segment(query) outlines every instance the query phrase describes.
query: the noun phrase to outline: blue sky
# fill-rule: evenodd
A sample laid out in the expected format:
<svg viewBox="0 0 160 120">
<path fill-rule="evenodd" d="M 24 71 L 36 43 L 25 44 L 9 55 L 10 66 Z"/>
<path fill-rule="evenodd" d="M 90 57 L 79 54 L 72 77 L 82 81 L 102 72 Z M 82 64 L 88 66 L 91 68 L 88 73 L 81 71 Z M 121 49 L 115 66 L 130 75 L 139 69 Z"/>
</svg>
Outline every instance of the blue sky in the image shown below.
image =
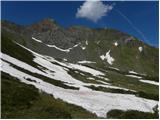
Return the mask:
<svg viewBox="0 0 160 120">
<path fill-rule="evenodd" d="M 2 2 L 1 5 L 1 19 L 5 19 L 16 23 L 26 25 L 34 23 L 49 17 L 54 19 L 61 25 L 65 27 L 68 27 L 74 25 L 81 25 L 90 27 L 95 28 L 102 28 L 106 27 L 110 28 L 114 28 L 132 35 L 136 37 L 153 46 L 158 47 L 159 45 L 159 36 L 158 38 L 159 33 L 158 28 L 159 30 L 158 1 L 139 1 L 141 2 L 135 1 L 130 2 L 124 1 L 114 2 L 108 2 L 106 1 L 102 3 L 106 7 L 108 7 L 108 11 L 107 9 L 104 14 L 97 20 L 94 19 L 94 15 L 99 12 L 95 12 L 94 8 L 96 8 L 96 11 L 100 10 L 96 7 L 93 7 L 93 12 L 88 11 L 88 14 L 86 14 L 86 10 L 84 13 L 80 14 L 80 17 L 76 17 L 77 12 L 79 7 L 80 10 L 80 6 L 84 5 L 84 1 L 73 1 L 67 2 L 69 1 L 58 2 L 52 1 L 54 2 L 23 2 L 25 1 L 19 2 L 14 2 Z M 89 20 L 87 17 L 89 17 L 90 16 Z M 109 8 L 111 5 L 111 9 Z M 87 16 L 82 16 L 85 15 Z"/>
</svg>

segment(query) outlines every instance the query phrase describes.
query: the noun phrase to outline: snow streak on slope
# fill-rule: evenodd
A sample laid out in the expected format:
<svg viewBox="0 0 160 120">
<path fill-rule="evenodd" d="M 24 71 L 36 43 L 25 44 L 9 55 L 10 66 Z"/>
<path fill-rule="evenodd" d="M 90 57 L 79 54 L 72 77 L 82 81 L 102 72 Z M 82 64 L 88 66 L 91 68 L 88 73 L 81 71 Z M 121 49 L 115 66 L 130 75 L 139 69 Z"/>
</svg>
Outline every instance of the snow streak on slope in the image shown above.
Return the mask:
<svg viewBox="0 0 160 120">
<path fill-rule="evenodd" d="M 142 78 L 142 77 L 134 75 L 124 75 L 126 76 L 136 78 Z"/>
<path fill-rule="evenodd" d="M 60 62 L 49 56 L 44 56 L 37 53 L 19 44 L 15 42 L 16 44 L 27 50 L 31 52 L 35 57 L 38 56 L 48 61 L 57 63 L 62 66 L 73 69 L 82 71 L 88 73 L 89 73 L 95 76 L 100 76 L 98 75 L 104 76 L 105 74 L 100 71 L 94 69 L 84 66 L 76 64 L 68 63 L 66 63 Z"/>
<path fill-rule="evenodd" d="M 129 73 L 138 74 L 137 72 L 133 71 L 129 71 Z"/>
<path fill-rule="evenodd" d="M 95 113 L 100 117 L 106 117 L 106 113 L 111 110 L 114 109 L 128 110 L 129 109 L 142 111 L 147 112 L 153 112 L 152 109 L 158 102 L 153 100 L 149 100 L 141 98 L 139 98 L 133 95 L 124 94 L 106 93 L 97 91 L 85 90 L 85 93 L 82 89 L 82 91 L 67 89 L 61 88 L 48 83 L 42 80 L 27 74 L 16 69 L 9 64 L 3 61 L 2 62 L 2 71 L 11 75 L 19 79 L 24 83 L 33 85 L 37 88 L 49 94 L 52 94 L 55 98 L 59 98 L 69 103 L 74 104 L 80 106 L 93 113 Z M 28 78 L 34 81 L 28 81 L 27 78 Z"/>
<path fill-rule="evenodd" d="M 69 70 L 66 68 L 65 69 L 61 66 L 60 66 L 53 64 L 46 59 L 42 58 L 43 57 L 36 56 L 36 58 L 34 58 L 34 62 L 44 67 L 45 68 L 44 71 L 46 71 L 49 75 L 49 73 L 54 75 L 54 79 L 64 82 L 71 83 L 70 86 L 79 87 L 80 87 L 80 89 L 85 86 L 90 86 L 92 85 L 96 87 L 102 86 L 101 87 L 116 89 L 122 89 L 128 91 L 129 89 L 109 85 L 109 82 L 108 85 L 104 84 L 106 85 L 100 84 L 84 83 L 74 78 L 70 75 L 67 73 L 66 69 Z M 69 68 L 68 66 L 68 68 L 81 70 L 81 71 L 89 73 L 94 76 L 98 78 L 104 79 L 106 81 L 110 79 L 108 79 L 104 77 L 102 77 L 104 74 L 102 72 L 89 68 L 85 66 L 74 64 L 68 63 Z M 54 71 L 54 73 L 50 73 L 50 71 Z M 67 65 L 65 66 L 66 67 L 67 67 Z M 67 85 L 69 85 L 68 83 Z M 132 89 L 131 91 L 133 91 Z M 102 76 L 99 76 L 100 75 Z"/>
<path fill-rule="evenodd" d="M 65 52 L 67 52 L 67 53 L 71 51 L 69 50 L 71 50 L 79 45 L 81 43 L 74 45 L 72 48 L 64 49 L 58 47 L 54 45 L 49 45 L 47 44 L 48 47 L 53 47 L 57 49 L 58 50 Z"/>
<path fill-rule="evenodd" d="M 85 44 L 88 45 L 88 41 L 86 40 Z"/>
<path fill-rule="evenodd" d="M 155 85 L 159 85 L 159 82 L 157 82 L 149 80 L 139 80 L 142 82 Z"/>
<path fill-rule="evenodd" d="M 77 44 L 72 47 L 67 49 L 63 49 L 58 47 L 55 45 L 44 44 L 47 45 L 48 47 L 52 47 L 60 51 L 68 53 L 69 51 L 70 53 L 70 49 L 71 50 L 79 45 L 80 43 Z M 33 37 L 32 38 L 32 39 L 40 43 L 42 43 L 42 41 Z"/>
<path fill-rule="evenodd" d="M 1 53 L 1 59 L 2 59 L 13 64 L 18 65 L 19 65 L 20 68 L 30 71 L 30 72 L 39 74 L 47 77 L 53 79 L 58 80 L 64 82 L 65 82 L 65 84 L 70 86 L 77 87 L 81 89 L 87 89 L 89 88 L 83 86 L 90 86 L 92 85 L 96 87 L 102 86 L 101 87 L 116 89 L 121 89 L 129 91 L 128 90 L 128 89 L 115 86 L 108 85 L 100 84 L 84 83 L 79 80 L 78 80 L 74 78 L 70 75 L 68 73 L 69 69 L 68 69 L 66 64 L 65 64 L 66 66 L 64 67 L 54 64 L 51 63 L 48 59 L 48 57 L 45 57 L 39 54 L 32 51 L 35 57 L 33 61 L 39 65 L 41 65 L 36 67 L 42 68 L 41 69 L 42 71 L 38 70 L 38 69 L 31 66 L 10 56 L 5 54 Z M 83 67 L 79 69 L 85 69 L 84 71 L 88 70 L 86 71 L 92 70 L 89 72 L 93 72 L 92 74 L 96 76 L 97 78 L 103 78 L 105 81 L 106 79 L 109 80 L 107 78 L 98 76 L 99 74 L 102 75 L 103 75 L 102 73 L 93 69 L 89 68 L 87 69 L 87 67 L 84 66 L 84 68 Z M 55 59 L 54 63 L 56 61 Z M 45 72 L 42 72 L 43 70 Z M 98 79 L 96 80 L 100 81 Z M 53 57 L 52 60 L 54 59 Z M 101 80 L 100 82 L 102 83 Z M 50 56 L 49 58 L 51 58 Z M 71 66 L 70 68 L 72 68 Z"/>
<path fill-rule="evenodd" d="M 115 69 L 113 70 L 121 71 L 117 68 L 113 67 L 108 67 L 111 69 Z"/>
<path fill-rule="evenodd" d="M 106 59 L 109 64 L 112 65 L 114 61 L 114 58 L 110 56 L 110 50 L 105 54 L 107 55 L 102 55 L 99 57 L 103 60 L 105 60 Z"/>
<path fill-rule="evenodd" d="M 37 39 L 33 37 L 32 38 L 32 39 L 38 42 L 42 43 L 42 41 Z"/>
<path fill-rule="evenodd" d="M 97 63 L 95 62 L 89 61 L 83 60 L 85 61 L 79 61 L 77 62 L 81 64 L 86 63 Z"/>
</svg>

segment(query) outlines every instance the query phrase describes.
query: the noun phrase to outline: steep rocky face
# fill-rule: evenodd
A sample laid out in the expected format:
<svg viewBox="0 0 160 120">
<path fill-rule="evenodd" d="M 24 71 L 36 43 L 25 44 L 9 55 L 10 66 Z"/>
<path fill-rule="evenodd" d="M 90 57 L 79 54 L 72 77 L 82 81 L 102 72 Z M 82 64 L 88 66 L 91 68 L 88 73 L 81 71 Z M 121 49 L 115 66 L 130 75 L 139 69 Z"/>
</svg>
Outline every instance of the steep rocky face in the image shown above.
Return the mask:
<svg viewBox="0 0 160 120">
<path fill-rule="evenodd" d="M 73 45 L 77 42 L 76 41 L 74 37 L 72 37 L 71 33 L 67 31 L 56 23 L 53 19 L 48 19 L 50 18 L 46 19 L 45 19 L 37 23 L 33 24 L 26 29 L 28 29 L 32 31 L 32 37 L 34 37 L 41 40 L 45 43 L 51 45 L 55 45 L 65 49 L 70 47 L 75 46 Z"/>
<path fill-rule="evenodd" d="M 15 41 L 37 52 L 61 59 L 66 59 L 72 62 L 76 62 L 84 60 L 94 61 L 97 64 L 90 64 L 90 66 L 105 69 L 110 66 L 118 68 L 125 72 L 131 70 L 133 70 L 141 73 L 150 75 L 154 76 L 158 76 L 158 49 L 150 46 L 146 44 L 134 37 L 125 33 L 112 29 L 93 29 L 82 26 L 73 26 L 66 29 L 57 24 L 57 22 L 48 18 L 28 26 L 22 26 L 11 23 L 6 21 L 2 21 L 2 34 L 8 34 L 8 37 L 10 37 Z M 109 62 L 110 57 L 114 59 L 113 63 Z M 106 53 L 109 57 L 102 59 L 101 55 L 102 56 L 106 56 Z"/>
</svg>

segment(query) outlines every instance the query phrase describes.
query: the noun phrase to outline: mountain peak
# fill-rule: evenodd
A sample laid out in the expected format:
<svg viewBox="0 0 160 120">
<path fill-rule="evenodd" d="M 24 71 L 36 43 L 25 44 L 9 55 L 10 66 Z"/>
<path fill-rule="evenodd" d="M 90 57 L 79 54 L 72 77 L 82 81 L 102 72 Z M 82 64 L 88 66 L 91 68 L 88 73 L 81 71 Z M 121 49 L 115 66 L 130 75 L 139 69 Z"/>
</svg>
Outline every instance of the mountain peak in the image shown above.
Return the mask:
<svg viewBox="0 0 160 120">
<path fill-rule="evenodd" d="M 46 18 L 42 20 L 38 23 L 40 23 L 45 25 L 50 24 L 57 24 L 57 23 L 54 19 L 50 18 Z"/>
<path fill-rule="evenodd" d="M 58 29 L 60 27 L 54 19 L 50 18 L 46 18 L 42 20 L 37 23 L 33 24 L 28 28 L 30 28 L 35 31 L 40 32 L 42 32 L 54 30 Z"/>
</svg>

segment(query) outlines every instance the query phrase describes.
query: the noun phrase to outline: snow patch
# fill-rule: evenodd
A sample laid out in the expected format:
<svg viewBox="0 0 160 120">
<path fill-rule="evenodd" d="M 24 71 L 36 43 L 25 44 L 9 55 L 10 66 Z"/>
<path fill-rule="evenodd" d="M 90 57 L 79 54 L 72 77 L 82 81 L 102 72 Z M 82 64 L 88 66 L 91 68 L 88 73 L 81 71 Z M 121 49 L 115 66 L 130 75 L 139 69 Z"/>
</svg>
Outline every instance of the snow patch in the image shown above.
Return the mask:
<svg viewBox="0 0 160 120">
<path fill-rule="evenodd" d="M 114 61 L 114 58 L 110 56 L 110 50 L 105 54 L 107 55 L 102 55 L 99 57 L 103 60 L 105 60 L 106 59 L 109 64 L 112 65 Z"/>
<path fill-rule="evenodd" d="M 82 46 L 81 45 L 82 50 L 85 50 L 87 48 Z"/>
<path fill-rule="evenodd" d="M 129 73 L 135 74 L 139 74 L 137 72 L 133 71 L 129 71 Z"/>
<path fill-rule="evenodd" d="M 97 41 L 97 44 L 101 43 L 99 42 L 101 41 Z"/>
<path fill-rule="evenodd" d="M 71 84 L 76 87 L 80 87 L 85 86 L 95 85 L 95 84 L 84 83 L 74 78 L 70 75 L 68 74 L 68 70 L 70 69 L 75 70 L 79 70 L 79 72 L 82 71 L 82 73 L 89 73 L 95 77 L 103 79 L 107 81 L 108 80 L 110 80 L 104 76 L 106 75 L 100 71 L 84 66 L 76 64 L 69 63 L 65 62 L 67 63 L 60 62 L 49 56 L 47 56 L 41 55 L 21 45 L 17 43 L 20 46 L 29 51 L 35 56 L 34 61 L 35 62 L 40 65 L 42 70 L 48 75 L 45 76 L 47 76 L 54 79 Z M 103 87 L 117 89 L 129 90 L 129 89 L 108 85 L 103 85 Z M 31 72 L 33 72 L 30 69 L 24 68 Z M 95 86 L 102 86 L 101 84 L 97 85 Z M 60 65 L 52 64 L 55 63 L 59 64 Z M 10 61 L 11 63 L 13 62 L 11 61 Z"/>
<path fill-rule="evenodd" d="M 138 49 L 141 53 L 143 51 L 143 47 L 140 46 Z"/>
<path fill-rule="evenodd" d="M 102 117 L 106 117 L 106 113 L 111 110 L 114 109 L 126 110 L 130 109 L 133 110 L 137 110 L 147 112 L 153 112 L 152 108 L 159 103 L 157 102 L 159 101 L 150 100 L 143 98 L 136 97 L 135 95 L 124 94 L 108 93 L 92 90 L 89 89 L 84 87 L 81 87 L 80 90 L 74 90 L 61 88 L 48 83 L 42 80 L 20 71 L 14 68 L 7 63 L 3 61 L 2 62 L 3 66 L 2 67 L 3 72 L 7 73 L 17 78 L 22 82 L 33 85 L 40 90 L 53 95 L 57 100 L 57 98 L 61 99 L 66 102 L 79 106 L 93 113 L 96 113 L 97 116 Z M 28 78 L 34 81 L 28 81 L 27 78 Z"/>
<path fill-rule="evenodd" d="M 70 52 L 71 48 L 66 49 L 62 49 L 54 45 L 49 45 L 47 44 L 48 47 L 52 47 L 57 49 L 58 50 L 65 52 L 68 52 L 66 53 Z"/>
<path fill-rule="evenodd" d="M 63 58 L 63 61 L 67 61 L 67 59 L 65 58 Z"/>
<path fill-rule="evenodd" d="M 108 85 L 100 85 L 102 84 L 97 85 L 88 83 L 84 83 L 74 78 L 70 75 L 69 75 L 67 71 L 69 70 L 68 68 L 72 69 L 76 69 L 84 72 L 89 73 L 94 76 L 98 77 L 100 76 L 104 76 L 104 73 L 101 72 L 91 68 L 84 66 L 75 64 L 67 63 L 63 63 L 58 61 L 53 58 L 48 56 L 44 56 L 37 53 L 17 43 L 18 45 L 31 52 L 35 57 L 33 61 L 38 64 L 40 64 L 37 67 L 40 65 L 40 67 L 44 73 L 38 70 L 31 66 L 16 59 L 16 61 L 15 61 L 11 58 L 4 59 L 11 63 L 17 65 L 22 68 L 28 70 L 28 71 L 37 73 L 43 75 L 52 79 L 58 80 L 69 84 L 75 87 L 79 87 L 80 88 L 84 86 L 87 86 L 94 85 L 98 87 L 98 86 L 102 86 L 107 88 L 120 89 L 127 90 L 129 89 Z M 51 63 L 54 62 L 55 62 L 61 65 L 61 66 L 53 64 Z M 107 79 L 106 77 L 105 80 Z M 5 58 L 4 56 L 3 58 Z"/>
<path fill-rule="evenodd" d="M 97 80 L 101 83 L 107 85 L 111 84 L 106 82 L 105 82 L 101 80 Z"/>
<path fill-rule="evenodd" d="M 74 69 L 75 69 L 88 73 L 92 74 L 94 76 L 103 75 L 101 76 L 105 75 L 105 74 L 97 70 L 84 66 L 76 64 L 69 63 L 68 66 L 69 67 L 73 68 Z"/>
<path fill-rule="evenodd" d="M 86 78 L 90 80 L 96 80 L 94 78 L 90 77 Z"/>
<path fill-rule="evenodd" d="M 118 42 L 115 42 L 114 45 L 117 46 L 118 46 Z"/>
<path fill-rule="evenodd" d="M 69 50 L 71 50 L 79 45 L 81 43 L 79 43 L 77 44 L 72 47 L 67 49 L 63 49 L 58 47 L 54 45 L 45 44 L 49 47 L 51 47 L 55 48 L 60 51 L 67 52 L 67 53 L 71 51 Z"/>
<path fill-rule="evenodd" d="M 51 73 L 50 74 L 52 73 L 54 76 L 52 77 L 56 80 L 57 80 L 68 83 L 72 84 L 76 87 L 79 87 L 84 85 L 82 82 L 76 79 L 75 79 L 70 75 L 68 73 L 62 66 L 57 65 L 53 64 L 50 62 L 40 57 L 36 56 L 33 61 L 38 64 L 44 67 L 45 68 L 47 68 L 43 70 L 45 71 L 46 73 L 48 69 L 49 70 L 51 71 L 47 74 Z M 54 72 L 51 72 L 52 71 Z"/>
<path fill-rule="evenodd" d="M 109 68 L 119 71 L 119 69 L 114 67 L 109 67 Z"/>
<path fill-rule="evenodd" d="M 159 82 L 157 82 L 149 80 L 139 80 L 142 82 L 150 84 L 157 85 L 159 86 Z"/>
<path fill-rule="evenodd" d="M 42 41 L 33 37 L 32 38 L 32 39 L 38 42 L 42 43 Z"/>
<path fill-rule="evenodd" d="M 88 41 L 86 40 L 85 44 L 86 42 L 86 45 L 88 45 Z"/>
<path fill-rule="evenodd" d="M 52 76 L 48 75 L 47 75 L 43 72 L 38 69 L 31 66 L 21 61 L 6 54 L 2 53 L 1 52 L 1 56 L 0 56 L 2 60 L 4 60 L 13 64 L 17 65 L 21 68 L 26 69 L 24 70 L 29 70 L 33 73 L 41 74 L 42 75 L 50 78 L 54 78 Z"/>
<path fill-rule="evenodd" d="M 95 62 L 89 61 L 83 60 L 85 61 L 79 61 L 77 62 L 81 64 L 86 63 L 97 63 Z"/>
<path fill-rule="evenodd" d="M 35 57 L 33 61 L 41 66 L 41 69 L 48 75 L 43 74 L 44 76 L 49 77 L 53 79 L 59 80 L 63 82 L 65 82 L 71 85 L 72 83 L 72 86 L 79 87 L 94 85 L 96 84 L 84 83 L 74 78 L 70 75 L 68 74 L 68 70 L 71 69 L 77 71 L 75 70 L 79 70 L 79 74 L 82 70 L 82 73 L 89 73 L 95 77 L 108 81 L 110 79 L 106 78 L 106 77 L 104 73 L 100 71 L 94 69 L 81 65 L 69 63 L 65 62 L 66 63 L 60 62 L 49 56 L 47 56 L 41 55 L 21 45 L 17 43 L 18 45 L 31 52 Z M 107 85 L 102 85 L 100 84 L 95 86 L 100 86 L 108 88 L 119 89 L 128 90 L 126 91 L 130 90 L 125 88 L 115 86 Z M 23 67 L 23 65 L 25 69 L 31 72 L 33 71 L 29 68 L 25 68 L 25 64 L 24 64 L 20 66 Z M 52 64 L 55 63 L 59 64 L 60 65 Z M 12 59 L 10 62 L 12 63 Z M 85 74 L 80 74 L 82 75 L 84 75 Z M 17 63 L 16 65 L 18 65 Z"/>
<path fill-rule="evenodd" d="M 109 79 L 105 77 L 99 76 L 96 77 L 102 79 L 103 79 L 107 81 L 109 81 Z"/>
<path fill-rule="evenodd" d="M 137 78 L 140 79 L 138 78 L 142 78 L 142 77 L 134 75 L 124 75 L 130 77 Z"/>
</svg>

